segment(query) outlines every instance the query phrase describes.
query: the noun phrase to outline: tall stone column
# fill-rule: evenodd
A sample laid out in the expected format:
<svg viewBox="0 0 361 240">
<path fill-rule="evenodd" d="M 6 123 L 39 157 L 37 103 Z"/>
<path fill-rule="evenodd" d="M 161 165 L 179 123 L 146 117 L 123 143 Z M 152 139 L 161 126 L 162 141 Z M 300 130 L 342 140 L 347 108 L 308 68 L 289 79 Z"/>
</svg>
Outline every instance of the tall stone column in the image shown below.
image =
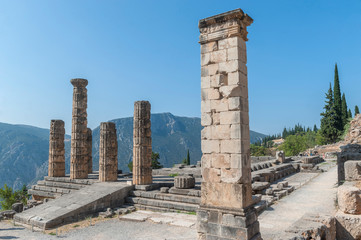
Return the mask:
<svg viewBox="0 0 361 240">
<path fill-rule="evenodd" d="M 201 200 L 200 208 L 198 212 L 197 227 L 200 239 L 261 239 L 257 215 L 252 205 L 250 146 L 248 94 L 246 55 L 247 27 L 254 21 L 241 10 L 237 9 L 232 11 L 204 19 L 199 21 L 201 52 L 201 122 L 204 127 L 201 134 L 202 158 L 202 169 Z"/>
<path fill-rule="evenodd" d="M 87 154 L 88 160 L 87 158 L 88 166 L 88 173 L 92 173 L 93 169 L 92 168 L 92 163 L 93 165 L 92 160 L 92 130 L 89 128 L 87 128 Z"/>
<path fill-rule="evenodd" d="M 100 126 L 100 133 L 99 156 L 99 181 L 105 182 L 108 181 L 117 181 L 118 162 L 117 159 L 118 148 L 115 124 L 111 122 L 102 122 Z"/>
<path fill-rule="evenodd" d="M 64 125 L 64 121 L 60 120 L 51 120 L 50 128 L 49 145 L 49 159 L 48 176 L 51 177 L 65 177 L 65 151 L 64 138 L 65 132 Z"/>
<path fill-rule="evenodd" d="M 151 118 L 150 120 L 151 112 L 151 104 L 147 101 L 138 101 L 134 103 L 134 112 L 133 135 L 133 184 L 138 185 L 144 185 L 151 184 L 152 182 L 151 156 L 152 152 L 151 126 Z"/>
<path fill-rule="evenodd" d="M 76 78 L 71 80 L 71 84 L 74 86 L 73 91 L 73 99 L 72 122 L 71 147 L 70 179 L 84 179 L 88 177 L 88 168 L 87 145 L 87 91 L 86 87 L 89 82 L 85 79 Z"/>
</svg>

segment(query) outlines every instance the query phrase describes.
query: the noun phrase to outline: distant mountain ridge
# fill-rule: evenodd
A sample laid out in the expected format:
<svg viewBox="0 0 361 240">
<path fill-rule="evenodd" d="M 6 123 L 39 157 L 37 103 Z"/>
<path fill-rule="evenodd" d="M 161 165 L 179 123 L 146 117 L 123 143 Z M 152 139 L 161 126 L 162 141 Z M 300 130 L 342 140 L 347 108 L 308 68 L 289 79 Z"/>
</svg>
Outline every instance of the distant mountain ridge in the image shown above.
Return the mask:
<svg viewBox="0 0 361 240">
<path fill-rule="evenodd" d="M 0 188 L 6 183 L 12 187 L 19 188 L 24 184 L 32 184 L 47 175 L 49 143 L 49 130 L 25 125 L 16 125 L 0 123 Z M 153 151 L 160 153 L 160 162 L 166 167 L 170 167 L 174 164 L 179 163 L 186 157 L 187 151 L 189 148 L 192 165 L 201 159 L 201 129 L 200 118 L 183 117 L 175 116 L 170 113 L 151 114 L 152 127 L 152 143 Z M 110 120 L 116 124 L 118 143 L 118 167 L 124 171 L 129 171 L 127 165 L 132 160 L 133 130 L 133 117 Z M 93 169 L 98 171 L 99 151 L 99 126 L 93 130 Z M 66 163 L 66 171 L 69 172 L 70 154 L 70 136 L 66 134 L 65 141 Z M 266 135 L 252 131 L 250 131 L 251 144 L 265 137 Z"/>
</svg>

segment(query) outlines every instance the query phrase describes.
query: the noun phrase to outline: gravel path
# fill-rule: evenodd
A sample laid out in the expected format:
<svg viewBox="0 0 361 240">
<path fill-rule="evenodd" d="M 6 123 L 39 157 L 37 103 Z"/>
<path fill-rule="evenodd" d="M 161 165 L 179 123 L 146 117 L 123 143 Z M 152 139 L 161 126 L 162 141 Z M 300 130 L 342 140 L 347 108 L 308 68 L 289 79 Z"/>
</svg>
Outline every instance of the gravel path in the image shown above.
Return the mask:
<svg viewBox="0 0 361 240">
<path fill-rule="evenodd" d="M 140 222 L 120 221 L 117 219 L 112 219 L 110 220 L 98 223 L 94 226 L 80 229 L 75 229 L 63 234 L 58 237 L 45 234 L 38 232 L 31 232 L 31 230 L 18 226 L 14 226 L 8 222 L 0 222 L 0 239 L 38 240 L 54 240 L 58 239 L 81 240 L 119 240 L 176 240 L 176 239 L 183 240 L 195 240 L 197 235 L 195 228 L 180 227 L 167 225 L 168 224 L 158 224 L 146 221 L 147 222 Z"/>
<path fill-rule="evenodd" d="M 273 239 L 275 235 L 278 235 L 307 213 L 315 213 L 329 215 L 333 214 L 335 210 L 334 200 L 335 200 L 337 189 L 337 167 L 333 167 L 327 172 L 323 173 L 316 177 L 299 189 L 288 196 L 282 199 L 261 214 L 259 218 L 261 233 L 264 240 L 269 240 Z"/>
</svg>

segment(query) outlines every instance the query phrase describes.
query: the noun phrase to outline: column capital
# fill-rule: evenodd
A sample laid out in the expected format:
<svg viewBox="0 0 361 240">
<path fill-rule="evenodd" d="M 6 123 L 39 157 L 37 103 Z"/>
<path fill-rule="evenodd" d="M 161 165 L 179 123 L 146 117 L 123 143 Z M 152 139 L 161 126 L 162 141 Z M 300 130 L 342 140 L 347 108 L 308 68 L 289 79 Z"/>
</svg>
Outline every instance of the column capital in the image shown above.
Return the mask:
<svg viewBox="0 0 361 240">
<path fill-rule="evenodd" d="M 203 44 L 208 42 L 215 41 L 235 36 L 240 36 L 244 41 L 248 41 L 247 34 L 247 27 L 253 23 L 253 19 L 242 11 L 241 9 L 237 9 L 231 11 L 210 17 L 200 20 L 198 25 L 200 32 L 200 43 Z"/>
<path fill-rule="evenodd" d="M 88 85 L 88 81 L 87 79 L 79 78 L 74 78 L 76 79 L 71 79 L 71 81 L 70 81 L 73 86 L 76 87 L 86 87 Z"/>
</svg>

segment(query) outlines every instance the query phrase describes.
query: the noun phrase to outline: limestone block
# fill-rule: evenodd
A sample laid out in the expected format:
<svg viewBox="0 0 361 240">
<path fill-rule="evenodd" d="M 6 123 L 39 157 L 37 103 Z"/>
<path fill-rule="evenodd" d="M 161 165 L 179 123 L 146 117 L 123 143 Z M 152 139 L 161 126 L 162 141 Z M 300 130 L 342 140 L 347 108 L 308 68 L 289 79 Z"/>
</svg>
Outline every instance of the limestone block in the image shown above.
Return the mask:
<svg viewBox="0 0 361 240">
<path fill-rule="evenodd" d="M 239 47 L 232 47 L 227 49 L 227 61 L 234 60 L 240 60 L 245 63 L 247 62 L 246 49 L 243 49 Z"/>
<path fill-rule="evenodd" d="M 211 127 L 213 126 L 205 126 L 201 131 L 201 139 L 211 139 Z"/>
<path fill-rule="evenodd" d="M 225 72 L 229 73 L 239 71 L 244 72 L 246 67 L 244 63 L 238 60 L 230 60 L 232 61 L 228 61 L 219 63 L 218 69 L 216 69 L 220 72 Z"/>
<path fill-rule="evenodd" d="M 347 182 L 338 188 L 337 198 L 338 196 L 338 205 L 340 210 L 345 213 L 350 214 L 358 215 L 361 214 L 361 189 L 355 186 L 355 183 L 351 182 Z"/>
<path fill-rule="evenodd" d="M 223 153 L 240 153 L 242 152 L 242 148 L 241 147 L 242 143 L 241 140 L 237 139 L 233 139 L 231 140 L 222 140 L 221 143 L 221 147 L 220 152 Z"/>
<path fill-rule="evenodd" d="M 242 182 L 242 178 L 245 177 L 242 173 L 241 169 L 229 168 L 230 169 L 224 168 L 222 168 L 221 171 L 221 181 L 225 183 L 235 183 L 235 184 L 240 182 L 241 180 Z"/>
<path fill-rule="evenodd" d="M 211 111 L 221 112 L 228 111 L 228 100 L 226 99 L 223 99 L 219 100 L 212 100 L 210 101 Z"/>
<path fill-rule="evenodd" d="M 241 98 L 239 97 L 232 97 L 228 98 L 228 109 L 231 111 L 237 110 L 241 110 Z"/>
<path fill-rule="evenodd" d="M 208 168 L 204 166 L 203 168 L 202 166 L 202 177 L 205 182 L 210 182 L 217 183 L 221 182 L 220 178 L 221 174 L 221 170 L 220 169 L 212 168 Z"/>
<path fill-rule="evenodd" d="M 218 41 L 218 48 L 221 49 L 226 49 L 236 47 L 238 47 L 242 49 L 246 49 L 246 44 L 244 40 L 241 37 L 235 36 L 233 37 L 232 37 L 224 39 Z"/>
<path fill-rule="evenodd" d="M 219 90 L 219 91 L 222 95 L 222 97 L 227 98 L 233 97 L 237 97 L 241 96 L 241 86 L 237 85 L 230 85 L 226 86 L 221 86 Z"/>
<path fill-rule="evenodd" d="M 241 139 L 241 134 L 242 136 L 241 130 L 241 126 L 238 124 L 232 124 L 230 130 L 230 135 L 231 139 Z"/>
<path fill-rule="evenodd" d="M 210 64 L 207 66 L 208 70 L 207 73 L 209 76 L 216 75 L 219 70 L 219 64 L 217 63 L 212 63 L 214 64 Z"/>
<path fill-rule="evenodd" d="M 225 73 L 221 73 L 210 77 L 211 85 L 211 87 L 217 87 L 224 86 L 228 85 L 228 75 Z"/>
<path fill-rule="evenodd" d="M 205 153 L 219 153 L 220 151 L 220 141 L 218 140 L 202 140 L 202 152 Z"/>
<path fill-rule="evenodd" d="M 344 163 L 345 175 L 345 180 L 348 181 L 357 181 L 361 180 L 361 161 L 347 161 Z"/>
<path fill-rule="evenodd" d="M 201 163 L 202 169 L 205 168 L 211 168 L 212 160 L 212 156 L 211 154 L 207 154 L 203 153 L 201 160 Z"/>
<path fill-rule="evenodd" d="M 231 168 L 241 169 L 244 165 L 245 166 L 249 165 L 250 161 L 250 157 L 246 154 L 237 153 L 235 154 L 231 154 Z"/>
<path fill-rule="evenodd" d="M 212 161 L 211 166 L 214 168 L 219 168 L 217 169 L 224 168 L 230 168 L 230 154 L 212 154 Z"/>
<path fill-rule="evenodd" d="M 256 182 L 252 183 L 252 190 L 257 191 L 261 191 L 270 187 L 270 183 L 268 182 Z"/>
<path fill-rule="evenodd" d="M 201 112 L 204 113 L 210 113 L 211 111 L 211 101 L 207 100 L 203 100 L 205 101 L 201 101 Z"/>
<path fill-rule="evenodd" d="M 213 113 L 212 114 L 212 124 L 215 125 L 219 125 L 220 123 L 220 114 L 215 112 Z"/>
<path fill-rule="evenodd" d="M 238 111 L 228 111 L 226 112 L 220 112 L 220 124 L 222 125 L 233 124 L 237 124 L 241 123 L 241 113 Z"/>
<path fill-rule="evenodd" d="M 227 50 L 225 49 L 220 50 L 211 52 L 210 61 L 214 63 L 218 63 L 227 61 Z"/>
<path fill-rule="evenodd" d="M 240 85 L 244 87 L 247 87 L 248 83 L 247 82 L 247 75 L 239 71 L 235 71 L 237 72 L 228 73 L 228 84 L 233 85 Z"/>
<path fill-rule="evenodd" d="M 202 90 L 204 88 L 210 88 L 211 86 L 211 77 L 209 76 L 204 76 L 206 77 L 201 77 L 201 86 Z"/>
<path fill-rule="evenodd" d="M 335 216 L 337 220 L 337 226 L 336 224 L 337 230 L 336 229 L 337 239 L 348 240 L 350 240 L 361 239 L 361 215 L 354 215 L 342 213 L 341 211 L 338 211 Z"/>
<path fill-rule="evenodd" d="M 210 64 L 211 60 L 211 53 L 203 53 L 205 54 L 201 54 L 201 66 L 204 66 Z"/>
<path fill-rule="evenodd" d="M 201 118 L 201 125 L 203 126 L 207 126 L 212 125 L 212 118 L 210 113 L 202 113 Z"/>
<path fill-rule="evenodd" d="M 230 138 L 230 125 L 212 125 L 211 128 L 211 139 L 218 140 L 229 140 Z"/>
<path fill-rule="evenodd" d="M 213 41 L 213 42 L 206 43 L 201 45 L 201 52 L 202 54 L 205 53 L 216 51 L 218 50 L 218 43 L 217 41 Z"/>
<path fill-rule="evenodd" d="M 174 179 L 174 187 L 180 189 L 187 189 L 194 188 L 195 186 L 195 178 L 192 176 L 176 176 Z"/>
<path fill-rule="evenodd" d="M 210 88 L 208 91 L 208 99 L 213 100 L 217 100 L 221 98 L 221 96 L 219 90 L 215 88 Z"/>
<path fill-rule="evenodd" d="M 209 87 L 208 89 L 204 88 L 202 88 L 201 91 L 201 99 L 202 101 L 206 101 L 209 100 L 208 98 L 209 94 L 208 96 L 209 91 Z"/>
</svg>

